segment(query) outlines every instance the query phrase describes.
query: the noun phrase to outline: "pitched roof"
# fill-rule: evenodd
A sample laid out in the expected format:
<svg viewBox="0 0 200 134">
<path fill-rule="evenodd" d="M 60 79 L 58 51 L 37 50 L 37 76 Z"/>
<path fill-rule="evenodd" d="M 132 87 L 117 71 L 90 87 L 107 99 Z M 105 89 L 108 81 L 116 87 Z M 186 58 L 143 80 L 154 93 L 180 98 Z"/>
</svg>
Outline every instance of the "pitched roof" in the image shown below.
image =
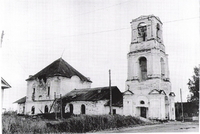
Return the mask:
<svg viewBox="0 0 200 134">
<path fill-rule="evenodd" d="M 93 88 L 79 89 L 75 89 L 68 93 L 62 97 L 63 102 L 80 101 L 94 101 L 105 100 L 109 100 L 110 96 L 110 88 L 108 87 L 96 87 L 98 88 Z M 111 87 L 112 93 L 112 98 L 113 106 L 121 106 L 123 102 L 123 98 L 122 94 L 119 89 L 115 86 L 113 86 Z M 106 103 L 105 105 L 107 105 Z"/>
<path fill-rule="evenodd" d="M 166 95 L 165 91 L 163 90 L 154 89 L 150 91 L 149 94 L 161 94 Z"/>
<path fill-rule="evenodd" d="M 25 103 L 26 101 L 26 96 L 14 102 L 15 103 L 22 104 L 20 103 Z"/>
<path fill-rule="evenodd" d="M 122 93 L 125 94 L 127 93 L 134 94 L 133 92 L 128 89 L 129 90 L 127 90 L 124 92 Z"/>
<path fill-rule="evenodd" d="M 156 16 L 152 14 L 153 15 L 141 15 L 141 16 L 137 18 L 132 20 L 132 22 L 135 21 L 139 21 L 145 19 L 154 18 L 152 17 L 156 18 L 162 25 L 162 23 L 159 17 Z"/>
<path fill-rule="evenodd" d="M 1 76 L 1 87 L 2 89 L 11 88 L 11 87 Z"/>
<path fill-rule="evenodd" d="M 70 78 L 75 75 L 79 77 L 82 81 L 93 82 L 90 80 L 75 69 L 65 61 L 61 58 L 59 58 L 59 59 L 55 61 L 46 67 L 36 74 L 27 79 L 28 80 L 26 81 L 31 80 L 38 78 L 40 79 L 45 77 L 46 79 L 46 77 L 61 76 L 65 77 Z"/>
</svg>

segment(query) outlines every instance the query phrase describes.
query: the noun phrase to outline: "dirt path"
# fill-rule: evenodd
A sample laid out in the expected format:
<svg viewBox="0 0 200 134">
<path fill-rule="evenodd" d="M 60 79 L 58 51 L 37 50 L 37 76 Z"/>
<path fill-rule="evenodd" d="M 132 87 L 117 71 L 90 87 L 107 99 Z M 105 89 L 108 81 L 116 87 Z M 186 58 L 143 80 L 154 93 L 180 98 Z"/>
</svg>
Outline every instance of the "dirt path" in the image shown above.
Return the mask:
<svg viewBox="0 0 200 134">
<path fill-rule="evenodd" d="M 144 133 L 161 132 L 199 132 L 199 122 L 182 122 L 174 121 L 176 122 L 171 122 L 160 124 L 153 125 L 141 126 L 129 128 L 124 128 L 117 130 L 106 131 L 96 132 L 97 133 Z"/>
</svg>

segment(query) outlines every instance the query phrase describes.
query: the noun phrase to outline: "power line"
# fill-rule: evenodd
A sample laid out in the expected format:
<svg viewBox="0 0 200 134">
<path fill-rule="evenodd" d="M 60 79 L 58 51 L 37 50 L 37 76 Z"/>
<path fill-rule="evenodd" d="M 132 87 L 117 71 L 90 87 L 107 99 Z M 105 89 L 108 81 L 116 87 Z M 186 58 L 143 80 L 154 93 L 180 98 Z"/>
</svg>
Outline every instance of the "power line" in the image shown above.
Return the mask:
<svg viewBox="0 0 200 134">
<path fill-rule="evenodd" d="M 180 21 L 188 20 L 193 19 L 200 18 L 200 16 L 196 17 L 188 18 L 176 20 L 163 22 L 164 23 L 168 23 Z"/>
<path fill-rule="evenodd" d="M 130 27 L 126 27 L 122 28 L 114 29 L 109 30 L 99 31 L 87 33 L 77 34 L 72 35 L 62 36 L 56 37 L 59 38 L 71 37 L 78 36 L 83 36 L 92 34 L 96 34 L 108 32 L 118 31 L 128 29 L 130 29 Z M 176 20 L 168 21 L 162 22 L 165 23 L 171 23 L 179 21 L 183 21 L 188 20 L 199 18 L 200 16 L 196 17 L 190 18 L 188 18 Z M 47 38 L 37 39 L 37 41 L 43 40 L 52 39 L 52 36 L 51 38 Z M 26 40 L 29 41 L 36 41 L 34 40 Z"/>
<path fill-rule="evenodd" d="M 82 15 L 89 14 L 94 12 L 99 11 L 110 8 L 116 6 L 129 2 L 130 0 L 127 1 L 118 3 L 107 7 L 101 8 L 91 11 L 83 13 L 76 15 L 68 17 L 65 18 L 67 19 L 77 17 Z M 48 21 L 51 22 L 55 22 L 60 20 L 58 19 L 53 21 Z M 48 24 L 48 22 L 45 23 Z"/>
</svg>

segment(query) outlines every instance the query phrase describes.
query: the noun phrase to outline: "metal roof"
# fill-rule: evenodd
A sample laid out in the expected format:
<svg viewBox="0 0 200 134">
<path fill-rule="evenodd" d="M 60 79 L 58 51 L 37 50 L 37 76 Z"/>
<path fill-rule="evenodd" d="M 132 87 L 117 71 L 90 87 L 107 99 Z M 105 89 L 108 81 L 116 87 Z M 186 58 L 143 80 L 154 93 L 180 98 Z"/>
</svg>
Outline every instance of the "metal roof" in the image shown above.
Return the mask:
<svg viewBox="0 0 200 134">
<path fill-rule="evenodd" d="M 2 89 L 11 88 L 11 87 L 1 76 L 1 87 Z"/>
<path fill-rule="evenodd" d="M 26 96 L 14 102 L 15 103 L 21 104 L 26 102 Z"/>
<path fill-rule="evenodd" d="M 62 97 L 63 102 L 80 101 L 94 101 L 105 100 L 109 100 L 110 98 L 110 88 L 108 87 L 97 87 L 95 88 L 78 89 L 75 89 L 68 93 Z M 113 106 L 122 106 L 123 104 L 123 98 L 122 94 L 116 85 L 111 87 L 112 93 L 112 100 Z M 107 105 L 106 103 L 105 105 Z"/>
<path fill-rule="evenodd" d="M 46 67 L 36 74 L 27 79 L 27 81 L 30 80 L 36 79 L 36 78 L 40 79 L 50 77 L 57 76 L 61 76 L 65 77 L 70 78 L 75 75 L 79 77 L 82 81 L 93 82 L 90 80 L 75 69 L 69 64 L 61 58 L 59 58 L 59 59 L 55 61 Z"/>
</svg>

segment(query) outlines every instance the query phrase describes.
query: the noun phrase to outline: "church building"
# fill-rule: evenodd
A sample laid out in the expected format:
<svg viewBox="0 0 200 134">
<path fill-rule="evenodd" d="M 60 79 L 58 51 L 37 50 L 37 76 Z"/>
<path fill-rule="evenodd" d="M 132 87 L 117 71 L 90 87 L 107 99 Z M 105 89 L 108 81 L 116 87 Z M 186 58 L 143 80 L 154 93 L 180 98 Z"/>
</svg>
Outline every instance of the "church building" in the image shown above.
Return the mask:
<svg viewBox="0 0 200 134">
<path fill-rule="evenodd" d="M 55 106 L 60 102 L 60 112 L 78 114 L 110 114 L 109 105 L 112 105 L 113 109 L 113 113 L 123 115 L 140 116 L 145 118 L 165 120 L 175 120 L 175 108 L 174 99 L 175 95 L 171 89 L 171 84 L 169 76 L 168 58 L 168 54 L 166 54 L 162 35 L 163 31 L 161 19 L 153 15 L 141 16 L 131 21 L 131 37 L 130 50 L 127 55 L 128 64 L 127 79 L 125 83 L 125 92 L 122 93 L 116 86 L 108 87 L 109 86 L 101 87 L 91 88 L 91 80 L 83 75 L 61 58 L 55 61 L 34 75 L 29 77 L 27 80 L 27 92 L 26 96 L 15 102 L 19 104 L 18 113 L 33 115 L 41 113 L 50 113 L 59 111 Z M 112 91 L 112 100 L 110 100 L 110 91 Z"/>
<path fill-rule="evenodd" d="M 131 33 L 132 33 L 131 37 L 130 50 L 127 55 L 128 63 L 128 74 L 126 82 L 126 90 L 123 96 L 123 114 L 126 115 L 139 116 L 147 118 L 158 119 L 170 119 L 175 120 L 175 115 L 174 100 L 175 94 L 171 90 L 171 85 L 169 75 L 168 60 L 168 56 L 165 51 L 165 46 L 163 42 L 162 32 L 163 32 L 162 24 L 161 20 L 157 17 L 153 15 L 147 16 L 141 16 L 131 21 Z"/>
</svg>

